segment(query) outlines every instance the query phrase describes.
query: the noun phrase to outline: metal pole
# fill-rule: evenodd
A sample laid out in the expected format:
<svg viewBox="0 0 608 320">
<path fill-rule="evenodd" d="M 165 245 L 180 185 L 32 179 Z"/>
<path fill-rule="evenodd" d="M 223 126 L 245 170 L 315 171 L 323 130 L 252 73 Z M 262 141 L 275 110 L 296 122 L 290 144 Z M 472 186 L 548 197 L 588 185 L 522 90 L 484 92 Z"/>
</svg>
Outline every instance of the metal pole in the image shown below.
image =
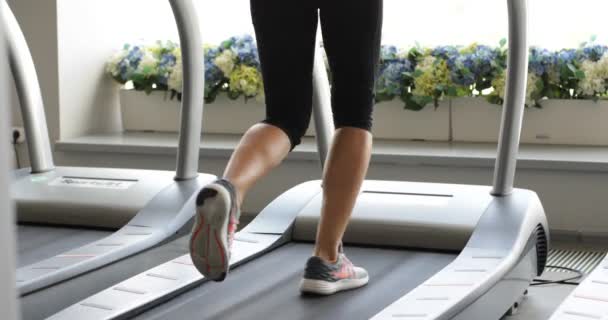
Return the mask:
<svg viewBox="0 0 608 320">
<path fill-rule="evenodd" d="M 333 116 L 331 106 L 331 93 L 330 86 L 320 41 L 318 40 L 316 46 L 313 73 L 313 114 L 315 126 L 318 152 L 322 168 L 324 167 L 331 145 L 335 129 L 333 121 Z M 317 39 L 321 39 L 320 34 Z"/>
<path fill-rule="evenodd" d="M 189 180 L 197 177 L 200 147 L 204 98 L 204 53 L 202 43 L 202 39 L 197 16 L 192 0 L 169 0 L 171 5 L 179 33 L 183 67 L 183 83 L 181 117 L 181 124 L 177 157 L 176 180 Z"/>
<path fill-rule="evenodd" d="M 508 61 L 505 98 L 503 109 L 497 156 L 495 165 L 493 189 L 491 193 L 496 196 L 505 196 L 512 192 L 523 117 L 527 83 L 528 63 L 528 56 L 529 50 L 527 40 L 527 0 L 507 0 L 509 19 L 509 36 Z"/>
<path fill-rule="evenodd" d="M 9 183 L 9 148 L 8 139 L 0 139 L 0 210 L 3 214 L 0 215 L 0 252 L 3 252 L 3 261 L 0 265 L 0 310 L 2 310 L 2 319 L 14 320 L 19 318 L 19 309 L 16 301 L 17 293 L 15 289 L 15 267 L 16 269 L 15 258 L 16 244 L 14 231 L 15 225 L 13 209 L 13 205 L 10 200 Z M 0 41 L 0 60 L 2 63 L 0 69 L 0 132 L 4 138 L 9 133 L 8 122 L 9 117 L 8 100 L 8 85 L 9 71 L 7 67 L 7 58 L 5 49 L 6 41 Z M 0 24 L 1 31 L 5 31 L 6 24 Z M 6 6 L 1 6 L 0 11 L 6 11 Z M 2 14 L 2 21 L 6 21 L 6 16 Z M 0 31 L 0 36 L 4 37 L 5 33 Z"/>
<path fill-rule="evenodd" d="M 6 44 L 8 52 L 9 62 L 17 90 L 21 108 L 27 142 L 32 173 L 40 173 L 50 171 L 54 169 L 54 165 L 43 101 L 40 87 L 34 63 L 25 38 L 20 28 L 18 23 L 6 1 L 2 1 L 2 19 L 3 33 L 6 39 Z"/>
</svg>

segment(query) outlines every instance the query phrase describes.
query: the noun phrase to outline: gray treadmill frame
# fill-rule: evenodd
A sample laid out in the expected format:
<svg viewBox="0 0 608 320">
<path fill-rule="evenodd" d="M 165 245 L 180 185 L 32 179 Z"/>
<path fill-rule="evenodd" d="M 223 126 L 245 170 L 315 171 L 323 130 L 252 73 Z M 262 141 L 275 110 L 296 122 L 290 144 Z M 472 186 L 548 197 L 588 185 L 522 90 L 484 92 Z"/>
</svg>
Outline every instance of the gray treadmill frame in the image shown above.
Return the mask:
<svg viewBox="0 0 608 320">
<path fill-rule="evenodd" d="M 200 88 L 204 88 L 204 71 L 202 40 L 192 0 L 169 0 L 175 17 L 182 46 L 184 85 L 182 103 L 181 125 L 175 182 L 164 188 L 120 230 L 108 237 L 39 262 L 17 269 L 17 286 L 22 295 L 68 279 L 111 263 L 147 249 L 166 241 L 183 231 L 195 212 L 195 199 L 197 191 L 216 177 L 209 175 L 201 175 L 197 174 L 201 126 L 202 111 L 204 100 Z M 41 167 L 32 169 L 33 173 L 52 171 L 52 158 L 45 156 L 50 154 L 50 146 L 46 132 L 46 124 L 40 91 L 32 59 L 24 37 L 7 3 L 2 1 L 2 15 L 9 46 L 9 55 L 14 76 L 18 85 L 30 149 L 34 164 L 38 163 Z M 15 177 L 23 177 L 24 172 L 19 172 Z"/>
<path fill-rule="evenodd" d="M 441 271 L 376 315 L 374 319 L 410 318 L 415 319 L 488 319 L 501 317 L 526 290 L 535 275 L 542 273 L 549 239 L 547 219 L 538 196 L 532 191 L 512 188 L 523 111 L 527 64 L 526 13 L 526 0 L 508 0 L 510 36 L 507 96 L 504 108 L 493 189 L 476 190 L 473 186 L 418 184 L 424 191 L 417 194 L 407 190 L 401 195 L 434 195 L 427 189 L 470 189 L 470 194 L 459 195 L 471 199 L 491 197 L 472 213 L 461 201 L 455 201 L 454 215 L 444 217 L 432 215 L 425 221 L 413 221 L 411 217 L 401 217 L 397 223 L 401 226 L 424 226 L 427 237 L 450 230 L 447 242 L 469 232 L 470 238 L 457 258 Z M 184 255 L 109 288 L 78 303 L 54 315 L 51 319 L 76 319 L 86 314 L 89 319 L 125 319 L 145 309 L 163 302 L 205 281 L 192 265 L 189 255 Z M 272 202 L 243 230 L 237 234 L 230 263 L 234 267 L 298 237 L 310 240 L 310 230 L 299 233 L 298 228 L 306 228 L 307 215 L 301 216 L 304 211 L 319 212 L 321 181 L 311 181 L 291 189 Z M 356 207 L 348 230 L 357 230 L 356 225 L 367 224 L 366 231 L 344 236 L 354 243 L 370 243 L 369 237 L 387 232 L 372 223 L 387 217 L 384 212 L 359 214 Z M 428 239 L 427 244 L 415 243 L 421 247 L 456 249 L 455 245 L 447 246 Z M 392 182 L 368 181 L 363 186 L 376 184 L 378 188 L 370 189 L 380 194 L 392 194 L 379 189 Z M 452 217 L 472 215 L 471 219 L 464 221 Z M 316 101 L 315 110 L 327 106 Z M 402 242 L 401 246 L 407 246 L 412 242 Z"/>
<path fill-rule="evenodd" d="M 13 204 L 9 196 L 9 156 L 10 152 L 9 144 L 7 139 L 0 139 L 0 210 L 3 214 L 0 217 L 0 252 L 4 253 L 4 260 L 0 267 L 0 304 L 4 319 L 9 320 L 15 320 L 20 318 L 19 309 L 16 302 L 15 273 L 15 266 L 16 260 L 15 255 L 16 241 L 15 237 Z M 8 75 L 9 71 L 6 67 L 8 63 L 2 63 L 0 70 L 0 133 L 8 134 L 9 130 L 9 126 L 10 112 L 8 108 L 9 104 Z M 0 61 L 4 62 L 8 62 L 8 58 L 6 52 L 6 40 L 2 35 L 4 26 L 0 23 Z"/>
</svg>

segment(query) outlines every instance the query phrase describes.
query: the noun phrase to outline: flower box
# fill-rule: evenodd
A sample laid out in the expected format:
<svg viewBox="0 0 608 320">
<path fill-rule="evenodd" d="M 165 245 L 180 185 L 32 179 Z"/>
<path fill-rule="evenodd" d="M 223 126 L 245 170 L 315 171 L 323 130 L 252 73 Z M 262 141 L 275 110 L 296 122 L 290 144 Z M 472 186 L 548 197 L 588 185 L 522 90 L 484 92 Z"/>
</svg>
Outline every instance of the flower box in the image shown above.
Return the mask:
<svg viewBox="0 0 608 320">
<path fill-rule="evenodd" d="M 420 111 L 404 110 L 402 101 L 394 100 L 376 105 L 374 113 L 374 127 L 373 131 L 376 138 L 442 141 L 449 141 L 449 104 L 443 101 L 437 109 L 429 106 Z M 120 98 L 123 127 L 125 131 L 140 131 L 177 132 L 179 127 L 179 111 L 180 103 L 176 100 L 170 100 L 169 95 L 164 92 L 156 91 L 147 96 L 144 92 L 132 90 L 121 90 Z M 231 100 L 221 94 L 213 103 L 205 105 L 204 109 L 203 132 L 221 134 L 242 134 L 252 125 L 264 118 L 265 110 L 264 104 L 254 100 L 249 100 L 246 104 L 242 99 Z M 314 124 L 311 119 L 310 128 L 305 135 L 314 136 Z"/>
<path fill-rule="evenodd" d="M 168 132 L 177 132 L 179 128 L 180 103 L 177 99 L 170 100 L 168 92 L 156 91 L 148 95 L 141 91 L 129 90 L 120 90 L 120 99 L 123 127 L 124 131 L 145 131 Z M 232 100 L 221 94 L 213 103 L 205 104 L 203 111 L 203 133 L 230 134 L 242 134 L 252 125 L 264 118 L 265 110 L 263 104 L 252 99 L 245 103 L 242 99 Z"/>
<path fill-rule="evenodd" d="M 433 105 L 429 105 L 419 111 L 415 111 L 404 109 L 404 105 L 402 101 L 398 99 L 391 100 L 393 101 L 382 102 L 375 105 L 373 117 L 374 118 L 373 133 L 375 138 L 388 139 L 422 140 L 429 141 L 449 141 L 450 131 L 449 129 L 450 113 L 449 101 L 442 101 L 436 109 Z"/>
<path fill-rule="evenodd" d="M 542 108 L 525 108 L 521 139 L 521 143 L 546 144 L 595 145 L 608 145 L 608 132 L 605 128 L 605 124 L 608 120 L 608 101 L 602 101 L 594 102 L 590 100 L 555 100 L 541 100 Z M 484 98 L 457 98 L 452 101 L 452 112 L 453 140 L 464 142 L 497 142 L 498 136 L 502 107 L 490 104 Z"/>
</svg>

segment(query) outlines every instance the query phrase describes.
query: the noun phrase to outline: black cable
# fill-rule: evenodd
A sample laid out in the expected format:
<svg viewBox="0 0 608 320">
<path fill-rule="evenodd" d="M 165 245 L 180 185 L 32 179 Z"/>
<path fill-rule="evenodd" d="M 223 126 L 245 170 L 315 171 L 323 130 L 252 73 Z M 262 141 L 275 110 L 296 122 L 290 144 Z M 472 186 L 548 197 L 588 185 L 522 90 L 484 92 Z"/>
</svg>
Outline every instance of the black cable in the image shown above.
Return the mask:
<svg viewBox="0 0 608 320">
<path fill-rule="evenodd" d="M 552 266 L 548 265 L 546 268 L 558 269 L 568 271 L 577 275 L 558 280 L 534 279 L 531 286 L 537 286 L 553 284 L 574 285 L 579 285 L 580 283 L 572 281 L 583 279 L 584 273 L 581 271 L 576 269 L 565 267 L 556 266 Z"/>
<path fill-rule="evenodd" d="M 16 162 L 17 168 L 18 169 L 22 168 L 21 167 L 20 159 L 18 150 L 17 145 L 18 144 L 13 144 L 13 148 L 15 155 Z"/>
<path fill-rule="evenodd" d="M 12 141 L 13 148 L 15 156 L 17 168 L 19 169 L 22 167 L 21 166 L 18 149 L 17 144 L 21 134 L 20 133 L 18 130 L 13 130 Z"/>
</svg>

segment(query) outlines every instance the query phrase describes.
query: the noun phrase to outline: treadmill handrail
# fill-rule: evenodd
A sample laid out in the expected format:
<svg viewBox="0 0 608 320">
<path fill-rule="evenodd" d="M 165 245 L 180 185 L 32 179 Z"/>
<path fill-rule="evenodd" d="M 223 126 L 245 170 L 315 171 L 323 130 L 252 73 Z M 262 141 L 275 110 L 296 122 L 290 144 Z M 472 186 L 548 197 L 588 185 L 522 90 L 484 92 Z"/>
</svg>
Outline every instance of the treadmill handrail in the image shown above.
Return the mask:
<svg viewBox="0 0 608 320">
<path fill-rule="evenodd" d="M 32 173 L 41 173 L 51 171 L 55 168 L 54 164 L 41 90 L 33 59 L 25 38 L 14 15 L 6 1 L 2 1 L 2 22 L 3 26 L 2 31 L 6 40 L 6 49 L 8 54 L 10 67 L 12 72 L 20 103 L 24 126 L 27 138 L 26 143 L 27 143 Z"/>
<path fill-rule="evenodd" d="M 507 0 L 509 33 L 508 38 L 508 60 L 505 97 L 503 107 L 497 155 L 495 165 L 492 195 L 497 196 L 504 196 L 512 193 L 523 118 L 527 83 L 528 57 L 529 52 L 527 34 L 528 23 L 527 8 L 527 0 Z"/>
<path fill-rule="evenodd" d="M 313 72 L 313 112 L 316 135 L 317 149 L 322 169 L 324 168 L 331 144 L 335 129 L 333 119 L 331 104 L 331 91 L 323 54 L 323 49 L 321 46 L 320 31 L 317 36 Z"/>
<path fill-rule="evenodd" d="M 195 8 L 192 0 L 169 0 L 174 15 L 178 30 L 182 55 L 183 83 L 181 110 L 181 119 L 175 180 L 189 180 L 197 177 L 200 148 L 204 99 L 204 53 L 201 33 Z"/>
</svg>

